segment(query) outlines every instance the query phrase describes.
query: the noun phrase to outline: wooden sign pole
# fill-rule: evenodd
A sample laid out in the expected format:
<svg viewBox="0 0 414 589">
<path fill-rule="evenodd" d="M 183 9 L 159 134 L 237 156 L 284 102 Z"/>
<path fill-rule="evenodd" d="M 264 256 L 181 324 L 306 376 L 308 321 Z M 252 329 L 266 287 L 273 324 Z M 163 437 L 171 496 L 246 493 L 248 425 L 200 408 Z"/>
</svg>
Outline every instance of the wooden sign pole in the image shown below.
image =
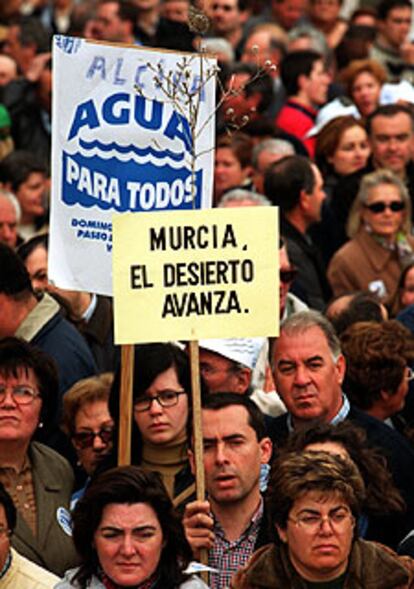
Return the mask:
<svg viewBox="0 0 414 589">
<path fill-rule="evenodd" d="M 193 449 L 195 461 L 196 495 L 197 500 L 201 501 L 205 501 L 205 480 L 204 473 L 203 450 L 202 425 L 201 414 L 201 397 L 200 382 L 199 359 L 199 348 L 198 341 L 194 340 L 189 342 L 190 357 L 192 390 L 193 438 Z M 208 551 L 204 549 L 200 551 L 200 563 L 208 565 Z M 202 578 L 206 581 L 207 574 L 202 572 Z"/>
<path fill-rule="evenodd" d="M 134 361 L 134 345 L 123 345 L 121 348 L 121 377 L 119 403 L 119 427 L 118 450 L 118 466 L 131 465 L 131 441 L 133 401 L 133 383 Z"/>
</svg>

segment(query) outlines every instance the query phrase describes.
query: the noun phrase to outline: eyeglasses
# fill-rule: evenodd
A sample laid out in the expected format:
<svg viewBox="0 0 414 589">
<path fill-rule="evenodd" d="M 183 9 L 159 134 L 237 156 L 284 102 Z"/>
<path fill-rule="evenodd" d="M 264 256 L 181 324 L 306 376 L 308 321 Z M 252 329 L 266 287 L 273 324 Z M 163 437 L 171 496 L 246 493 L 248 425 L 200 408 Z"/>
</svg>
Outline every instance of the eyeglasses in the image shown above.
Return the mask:
<svg viewBox="0 0 414 589">
<path fill-rule="evenodd" d="M 161 392 L 157 395 L 151 397 L 147 396 L 138 397 L 134 402 L 134 410 L 138 412 L 143 412 L 147 411 L 151 408 L 153 401 L 157 401 L 161 407 L 166 408 L 171 407 L 177 405 L 179 396 L 187 393 L 183 390 L 179 391 L 166 390 Z"/>
<path fill-rule="evenodd" d="M 296 277 L 298 272 L 297 268 L 292 267 L 288 270 L 280 270 L 279 275 L 281 283 L 282 282 L 285 284 L 291 283 Z"/>
<path fill-rule="evenodd" d="M 5 401 L 7 395 L 7 391 L 9 390 L 13 399 L 14 403 L 21 405 L 28 405 L 33 403 L 34 399 L 41 396 L 39 392 L 28 386 L 23 385 L 17 386 L 10 388 L 0 385 L 0 405 Z"/>
<path fill-rule="evenodd" d="M 405 203 L 400 201 L 394 201 L 390 203 L 386 203 L 381 201 L 370 204 L 364 204 L 365 208 L 369 209 L 372 213 L 376 214 L 383 213 L 387 208 L 393 212 L 402 212 L 405 208 Z"/>
<path fill-rule="evenodd" d="M 96 432 L 91 431 L 89 432 L 78 432 L 73 434 L 72 438 L 76 444 L 80 449 L 85 449 L 93 446 L 95 438 L 99 437 L 104 444 L 108 444 L 112 441 L 114 432 L 113 428 L 104 428 Z"/>
<path fill-rule="evenodd" d="M 341 509 L 335 510 L 324 516 L 320 514 L 309 514 L 307 513 L 301 514 L 296 518 L 289 517 L 288 520 L 304 530 L 304 532 L 311 534 L 315 534 L 320 531 L 324 522 L 328 522 L 333 532 L 339 533 L 343 533 L 349 524 L 349 523 L 354 524 L 354 518 L 351 513 L 351 512 L 342 508 Z"/>
</svg>

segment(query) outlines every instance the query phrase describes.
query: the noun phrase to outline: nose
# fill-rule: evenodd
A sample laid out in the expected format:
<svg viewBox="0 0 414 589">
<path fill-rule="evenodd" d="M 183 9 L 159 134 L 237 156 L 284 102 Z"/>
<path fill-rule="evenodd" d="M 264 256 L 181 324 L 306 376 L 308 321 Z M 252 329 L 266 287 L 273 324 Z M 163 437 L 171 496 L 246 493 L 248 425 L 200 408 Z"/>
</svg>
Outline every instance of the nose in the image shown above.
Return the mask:
<svg viewBox="0 0 414 589">
<path fill-rule="evenodd" d="M 107 444 L 104 442 L 103 441 L 99 435 L 97 435 L 94 437 L 93 444 L 93 449 L 97 451 L 99 451 L 105 448 Z"/>
<path fill-rule="evenodd" d="M 309 378 L 308 371 L 305 366 L 301 365 L 298 365 L 296 369 L 295 376 L 295 385 L 298 386 L 306 386 L 309 382 Z"/>
<path fill-rule="evenodd" d="M 222 444 L 218 443 L 216 447 L 215 460 L 216 464 L 220 465 L 226 463 L 227 461 L 227 455 L 225 449 L 224 444 Z"/>
<path fill-rule="evenodd" d="M 153 398 L 149 410 L 148 409 L 149 414 L 153 415 L 157 415 L 162 413 L 163 411 L 162 407 L 158 400 L 159 399 Z"/>
<path fill-rule="evenodd" d="M 326 516 L 322 518 L 320 525 L 319 532 L 318 530 L 319 535 L 329 536 L 333 534 L 333 530 L 328 516 Z"/>
<path fill-rule="evenodd" d="M 134 543 L 131 534 L 125 534 L 124 538 L 123 539 L 121 547 L 121 551 L 124 556 L 130 557 L 134 555 L 136 551 Z"/>
</svg>

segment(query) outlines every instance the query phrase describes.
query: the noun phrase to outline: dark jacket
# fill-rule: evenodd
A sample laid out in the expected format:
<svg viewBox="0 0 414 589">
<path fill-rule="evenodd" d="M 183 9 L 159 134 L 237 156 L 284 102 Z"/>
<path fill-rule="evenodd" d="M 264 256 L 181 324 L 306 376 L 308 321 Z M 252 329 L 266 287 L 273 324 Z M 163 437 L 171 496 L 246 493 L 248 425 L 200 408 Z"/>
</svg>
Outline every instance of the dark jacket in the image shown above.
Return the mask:
<svg viewBox="0 0 414 589">
<path fill-rule="evenodd" d="M 317 310 L 322 311 L 331 296 L 331 290 L 327 280 L 324 265 L 319 251 L 308 236 L 304 235 L 300 232 L 281 214 L 281 234 L 285 239 L 289 257 L 291 264 L 298 269 L 298 274 L 292 286 L 292 292 L 296 294 L 312 308 Z"/>
<path fill-rule="evenodd" d="M 396 554 L 377 544 L 357 539 L 353 544 L 344 584 L 344 589 L 407 589 L 412 587 L 413 565 L 411 559 L 398 557 Z M 246 567 L 235 576 L 231 585 L 232 589 L 306 589 L 308 585 L 297 573 L 290 562 L 286 547 L 280 543 L 266 546 L 256 553 Z"/>
</svg>

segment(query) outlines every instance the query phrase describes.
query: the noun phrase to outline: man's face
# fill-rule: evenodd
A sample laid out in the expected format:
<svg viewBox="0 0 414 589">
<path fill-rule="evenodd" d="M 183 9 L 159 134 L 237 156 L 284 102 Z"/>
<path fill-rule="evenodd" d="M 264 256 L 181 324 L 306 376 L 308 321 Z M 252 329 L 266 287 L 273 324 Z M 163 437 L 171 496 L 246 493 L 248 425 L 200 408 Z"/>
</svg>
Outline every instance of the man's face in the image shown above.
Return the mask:
<svg viewBox="0 0 414 589">
<path fill-rule="evenodd" d="M 251 379 L 247 375 L 252 376 L 248 368 L 236 370 L 232 361 L 219 354 L 200 348 L 199 355 L 200 367 L 200 371 L 204 381 L 210 393 L 231 392 L 243 394 L 246 392 Z"/>
<path fill-rule="evenodd" d="M 380 32 L 391 47 L 398 49 L 407 39 L 411 24 L 411 9 L 408 7 L 395 7 L 389 11 L 385 21 L 379 21 L 378 26 Z"/>
<path fill-rule="evenodd" d="M 323 104 L 326 102 L 329 83 L 330 79 L 322 60 L 316 60 L 314 64 L 309 76 L 300 76 L 301 83 L 300 84 L 300 89 L 305 93 L 308 100 L 311 104 L 318 106 Z"/>
<path fill-rule="evenodd" d="M 307 194 L 306 202 L 307 206 L 305 213 L 307 218 L 308 226 L 321 220 L 321 212 L 322 204 L 326 196 L 326 195 L 323 189 L 323 179 L 321 174 L 319 170 L 316 165 L 312 164 L 312 168 L 314 175 L 315 181 L 314 187 L 312 192 Z"/>
<path fill-rule="evenodd" d="M 163 17 L 176 22 L 187 23 L 188 21 L 188 14 L 189 4 L 188 0 L 169 0 L 168 2 L 164 2 L 161 7 L 161 14 Z"/>
<path fill-rule="evenodd" d="M 257 159 L 257 168 L 254 175 L 254 183 L 257 190 L 260 194 L 264 194 L 264 176 L 267 169 L 274 163 L 286 156 L 286 154 L 279 153 L 263 150 L 259 155 Z"/>
<path fill-rule="evenodd" d="M 345 371 L 345 360 L 341 354 L 336 361 L 334 360 L 325 335 L 319 327 L 314 326 L 292 335 L 282 331 L 273 348 L 273 374 L 277 390 L 296 423 L 304 423 L 314 419 L 321 419 L 326 422 L 330 422 L 338 412 L 342 404 L 342 397 L 341 386 Z"/>
<path fill-rule="evenodd" d="M 17 66 L 15 61 L 11 57 L 4 55 L 0 55 L 0 87 L 6 85 L 17 77 Z"/>
<path fill-rule="evenodd" d="M 385 168 L 389 169 L 398 175 L 403 175 L 405 172 L 405 168 L 411 158 L 412 152 L 413 131 L 411 117 L 406 113 L 402 112 L 389 117 L 380 115 L 376 116 L 372 119 L 371 132 L 369 139 L 371 144 L 374 163 L 376 168 Z"/>
<path fill-rule="evenodd" d="M 124 40 L 125 30 L 125 23 L 119 18 L 118 11 L 118 4 L 115 2 L 110 2 L 99 5 L 97 9 L 94 26 L 95 38 L 111 42 L 121 42 Z"/>
<path fill-rule="evenodd" d="M 307 0 L 282 0 L 280 3 L 276 0 L 272 0 L 272 14 L 279 25 L 287 31 L 294 27 L 294 26 L 300 18 L 304 16 L 307 8 Z"/>
<path fill-rule="evenodd" d="M 219 35 L 223 35 L 234 32 L 241 27 L 244 21 L 243 14 L 239 9 L 237 0 L 210 0 L 208 9 L 214 31 Z"/>
<path fill-rule="evenodd" d="M 241 61 L 247 63 L 252 63 L 257 64 L 260 68 L 266 67 L 265 64 L 268 61 L 277 66 L 280 62 L 282 58 L 281 50 L 275 49 L 271 50 L 271 34 L 267 31 L 258 31 L 250 35 L 247 40 L 244 47 Z M 273 73 L 278 76 L 278 71 L 276 68 Z"/>
<path fill-rule="evenodd" d="M 245 407 L 234 405 L 217 410 L 202 409 L 202 423 L 204 454 L 204 465 L 206 481 L 206 488 L 211 502 L 217 504 L 238 503 L 255 496 L 259 497 L 259 488 L 260 466 L 270 460 L 272 447 L 269 438 L 264 438 L 259 443 L 255 432 L 248 422 L 248 413 Z M 194 456 L 190 455 L 191 464 L 194 470 Z"/>
<path fill-rule="evenodd" d="M 17 217 L 15 208 L 12 203 L 0 195 L 0 242 L 5 243 L 11 248 L 15 248 L 17 241 Z"/>
</svg>

